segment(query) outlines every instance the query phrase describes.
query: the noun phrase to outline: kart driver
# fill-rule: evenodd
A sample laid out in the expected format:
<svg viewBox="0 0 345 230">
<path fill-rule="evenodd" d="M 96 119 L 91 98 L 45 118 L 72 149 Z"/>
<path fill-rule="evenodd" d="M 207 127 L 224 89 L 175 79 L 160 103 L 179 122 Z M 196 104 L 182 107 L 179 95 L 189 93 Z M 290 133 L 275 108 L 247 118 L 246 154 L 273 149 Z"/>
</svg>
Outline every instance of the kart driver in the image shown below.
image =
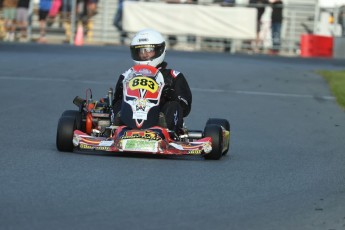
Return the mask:
<svg viewBox="0 0 345 230">
<path fill-rule="evenodd" d="M 166 43 L 162 35 L 157 31 L 150 29 L 145 29 L 137 33 L 132 40 L 130 46 L 131 55 L 133 60 L 136 65 L 149 65 L 159 69 L 164 78 L 165 84 L 162 94 L 160 106 L 161 111 L 165 116 L 167 128 L 176 132 L 179 132 L 183 126 L 183 117 L 186 117 L 190 113 L 192 101 L 192 95 L 188 84 L 183 74 L 175 70 L 166 68 L 168 63 L 164 61 L 166 50 Z M 128 75 L 130 71 L 128 70 L 120 76 L 117 82 L 114 94 L 113 109 L 114 114 L 116 114 L 120 111 L 123 93 L 123 86 L 122 82 Z"/>
</svg>

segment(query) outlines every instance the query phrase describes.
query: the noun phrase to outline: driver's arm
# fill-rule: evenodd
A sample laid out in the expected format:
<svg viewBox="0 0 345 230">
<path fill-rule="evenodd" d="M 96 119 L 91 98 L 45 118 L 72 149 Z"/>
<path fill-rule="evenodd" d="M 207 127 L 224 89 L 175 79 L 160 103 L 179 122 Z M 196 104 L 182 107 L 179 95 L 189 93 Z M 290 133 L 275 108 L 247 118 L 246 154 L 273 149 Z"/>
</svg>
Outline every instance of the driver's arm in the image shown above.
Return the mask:
<svg viewBox="0 0 345 230">
<path fill-rule="evenodd" d="M 183 116 L 185 117 L 189 114 L 191 110 L 192 100 L 192 94 L 189 86 L 187 81 L 182 73 L 181 73 L 175 78 L 175 82 L 174 87 L 177 97 L 178 101 L 180 104 L 183 110 Z"/>
<path fill-rule="evenodd" d="M 116 84 L 114 95 L 114 98 L 112 104 L 113 106 L 117 101 L 122 100 L 123 94 L 123 84 L 122 84 L 124 77 L 123 75 L 120 75 Z"/>
</svg>

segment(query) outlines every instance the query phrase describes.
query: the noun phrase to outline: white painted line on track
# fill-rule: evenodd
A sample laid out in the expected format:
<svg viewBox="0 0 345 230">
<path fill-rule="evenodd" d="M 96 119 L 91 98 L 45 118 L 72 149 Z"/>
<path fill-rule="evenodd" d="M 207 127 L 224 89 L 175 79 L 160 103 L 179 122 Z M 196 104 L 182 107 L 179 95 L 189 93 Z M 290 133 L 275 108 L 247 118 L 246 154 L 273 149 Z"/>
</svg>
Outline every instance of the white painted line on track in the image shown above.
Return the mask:
<svg viewBox="0 0 345 230">
<path fill-rule="evenodd" d="M 254 91 L 232 90 L 211 89 L 195 88 L 191 88 L 192 91 L 200 92 L 213 93 L 233 93 L 237 94 L 256 95 L 263 96 L 284 97 L 307 98 L 319 99 L 328 100 L 335 100 L 335 97 L 331 96 L 317 95 L 292 94 L 282 93 L 262 92 Z M 0 80 L 7 80 L 30 81 L 39 81 L 62 82 L 67 82 L 71 83 L 71 82 L 83 84 L 88 84 L 109 85 L 115 85 L 116 83 L 115 81 L 113 82 L 86 80 L 70 79 L 55 79 L 49 78 L 27 77 L 0 76 Z"/>
<path fill-rule="evenodd" d="M 46 78 L 28 77 L 16 77 L 4 76 L 0 76 L 0 80 L 9 80 L 28 81 L 41 81 L 60 82 L 70 82 L 86 84 L 95 84 L 108 85 L 108 83 L 106 82 L 95 81 L 89 80 L 70 79 L 58 79 Z"/>
<path fill-rule="evenodd" d="M 250 91 L 234 90 L 230 90 L 210 89 L 206 89 L 194 88 L 190 88 L 194 91 L 205 92 L 225 93 L 245 94 L 250 95 L 272 96 L 279 97 L 288 97 L 307 98 L 317 98 L 327 100 L 335 100 L 335 97 L 331 96 L 314 95 L 296 94 L 276 93 L 266 92 Z"/>
</svg>

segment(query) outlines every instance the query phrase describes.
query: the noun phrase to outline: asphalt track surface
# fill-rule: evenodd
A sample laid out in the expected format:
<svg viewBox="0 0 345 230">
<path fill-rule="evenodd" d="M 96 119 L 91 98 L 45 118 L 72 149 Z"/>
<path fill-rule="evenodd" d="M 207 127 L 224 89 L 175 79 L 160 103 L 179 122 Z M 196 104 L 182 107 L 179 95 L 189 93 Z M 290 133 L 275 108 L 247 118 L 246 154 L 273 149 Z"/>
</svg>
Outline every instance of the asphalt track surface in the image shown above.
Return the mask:
<svg viewBox="0 0 345 230">
<path fill-rule="evenodd" d="M 178 52 L 168 52 L 167 57 L 171 67 L 184 72 L 187 77 L 193 92 L 193 109 L 186 122 L 189 129 L 203 129 L 207 119 L 211 117 L 227 118 L 231 124 L 231 148 L 229 154 L 219 161 L 207 161 L 197 157 L 173 158 L 110 156 L 57 152 L 55 145 L 56 128 L 59 117 L 64 110 L 77 108 L 71 102 L 76 95 L 84 96 L 87 88 L 92 88 L 94 98 L 104 97 L 110 86 L 114 86 L 117 76 L 132 65 L 127 47 L 78 47 L 46 45 L 13 45 L 2 43 L 0 47 L 0 137 L 1 143 L 0 166 L 0 229 L 170 229 L 227 230 L 231 229 L 276 230 L 314 230 L 345 229 L 345 113 L 336 103 L 325 81 L 314 72 L 319 69 L 336 70 L 345 67 L 344 61 L 221 54 Z"/>
</svg>

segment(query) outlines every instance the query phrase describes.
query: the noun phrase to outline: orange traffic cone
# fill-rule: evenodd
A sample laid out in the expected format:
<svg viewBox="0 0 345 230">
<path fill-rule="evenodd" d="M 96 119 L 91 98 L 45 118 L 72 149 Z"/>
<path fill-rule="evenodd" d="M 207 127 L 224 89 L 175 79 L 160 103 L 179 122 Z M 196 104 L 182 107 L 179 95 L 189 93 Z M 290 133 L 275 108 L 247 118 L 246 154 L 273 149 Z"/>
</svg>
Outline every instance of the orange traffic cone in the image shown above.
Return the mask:
<svg viewBox="0 0 345 230">
<path fill-rule="evenodd" d="M 77 30 L 74 42 L 75 47 L 76 46 L 83 46 L 84 41 L 82 40 L 84 40 L 83 27 L 81 24 L 78 24 Z"/>
</svg>

